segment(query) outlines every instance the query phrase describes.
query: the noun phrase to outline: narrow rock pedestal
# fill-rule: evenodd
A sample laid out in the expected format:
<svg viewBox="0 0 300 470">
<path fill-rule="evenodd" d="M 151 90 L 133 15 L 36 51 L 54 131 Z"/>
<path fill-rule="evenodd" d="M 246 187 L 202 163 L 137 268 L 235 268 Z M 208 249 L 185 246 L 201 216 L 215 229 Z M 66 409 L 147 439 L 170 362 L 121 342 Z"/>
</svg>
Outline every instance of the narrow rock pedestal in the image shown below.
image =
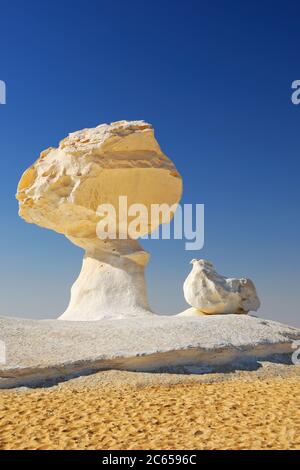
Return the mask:
<svg viewBox="0 0 300 470">
<path fill-rule="evenodd" d="M 82 269 L 78 278 L 72 287 L 70 304 L 65 312 L 59 318 L 60 320 L 85 321 L 90 321 L 113 318 L 119 319 L 147 315 L 151 315 L 150 308 L 148 304 L 146 284 L 144 274 L 144 270 L 149 258 L 149 254 L 143 250 L 138 242 L 134 240 L 110 241 L 108 243 L 98 240 L 87 249 L 83 261 Z"/>
</svg>

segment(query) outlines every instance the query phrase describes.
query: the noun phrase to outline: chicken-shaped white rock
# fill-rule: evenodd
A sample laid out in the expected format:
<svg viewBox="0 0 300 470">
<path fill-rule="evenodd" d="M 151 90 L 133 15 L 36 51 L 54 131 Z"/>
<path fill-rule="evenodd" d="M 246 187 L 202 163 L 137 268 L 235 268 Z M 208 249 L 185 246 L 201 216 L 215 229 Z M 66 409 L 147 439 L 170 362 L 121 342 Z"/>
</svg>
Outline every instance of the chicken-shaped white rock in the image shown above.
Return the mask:
<svg viewBox="0 0 300 470">
<path fill-rule="evenodd" d="M 190 262 L 193 266 L 192 270 L 185 281 L 183 287 L 185 299 L 193 308 L 183 312 L 184 315 L 211 314 L 242 314 L 251 311 L 257 311 L 260 306 L 260 301 L 257 295 L 255 287 L 253 283 L 250 279 L 245 279 L 227 278 L 218 274 L 215 270 L 213 264 L 206 260 L 198 260 L 194 259 Z"/>
</svg>

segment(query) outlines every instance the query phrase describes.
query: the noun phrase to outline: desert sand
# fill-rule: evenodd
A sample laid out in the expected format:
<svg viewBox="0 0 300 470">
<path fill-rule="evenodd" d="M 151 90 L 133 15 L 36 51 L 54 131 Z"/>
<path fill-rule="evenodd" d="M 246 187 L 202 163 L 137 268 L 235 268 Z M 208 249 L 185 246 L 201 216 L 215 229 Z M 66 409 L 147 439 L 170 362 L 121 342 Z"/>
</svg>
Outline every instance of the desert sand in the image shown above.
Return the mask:
<svg viewBox="0 0 300 470">
<path fill-rule="evenodd" d="M 139 373 L 119 371 L 107 371 L 67 381 L 51 387 L 31 389 L 23 388 L 0 391 L 0 449 L 7 449 L 144 449 L 167 450 L 191 449 L 300 449 L 300 366 L 276 365 L 267 363 L 255 371 L 243 371 L 231 373 L 195 375 Z"/>
</svg>

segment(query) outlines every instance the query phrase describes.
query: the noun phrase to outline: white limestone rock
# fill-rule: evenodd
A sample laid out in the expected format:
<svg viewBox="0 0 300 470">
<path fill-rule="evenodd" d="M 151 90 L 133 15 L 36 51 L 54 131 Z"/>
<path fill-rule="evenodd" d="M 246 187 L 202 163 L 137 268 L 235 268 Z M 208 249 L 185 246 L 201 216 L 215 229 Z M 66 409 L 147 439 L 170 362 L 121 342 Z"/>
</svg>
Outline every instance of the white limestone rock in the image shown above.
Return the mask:
<svg viewBox="0 0 300 470">
<path fill-rule="evenodd" d="M 251 311 L 257 311 L 260 306 L 260 301 L 257 295 L 255 287 L 253 283 L 250 279 L 245 279 L 227 278 L 221 275 L 216 272 L 212 263 L 206 260 L 199 260 L 193 259 L 191 262 L 193 266 L 192 270 L 185 281 L 183 288 L 186 301 L 193 307 L 179 314 L 183 316 L 210 314 L 242 314 Z"/>
<path fill-rule="evenodd" d="M 198 318 L 192 317 L 184 318 L 153 315 L 153 317 L 128 318 L 121 320 L 103 320 L 99 322 L 70 322 L 50 320 L 29 320 L 18 318 L 0 317 L 0 339 L 6 346 L 6 364 L 0 364 L 0 388 L 23 386 L 34 384 L 43 385 L 47 379 L 60 381 L 76 376 L 90 374 L 99 370 L 112 369 L 140 371 L 159 371 L 163 370 L 173 372 L 180 370 L 189 372 L 191 367 L 206 371 L 211 368 L 218 371 L 246 367 L 244 369 L 260 367 L 258 361 L 267 360 L 286 363 L 291 362 L 294 342 L 300 339 L 300 330 L 275 322 L 246 315 L 204 315 Z"/>
<path fill-rule="evenodd" d="M 181 198 L 182 188 L 182 180 L 171 160 L 165 156 L 155 138 L 152 126 L 142 121 L 119 121 L 109 125 L 103 124 L 91 129 L 85 129 L 71 134 L 59 144 L 59 148 L 50 148 L 41 153 L 40 157 L 23 175 L 19 183 L 17 195 L 19 202 L 19 215 L 27 221 L 63 234 L 72 242 L 86 251 L 81 274 L 72 289 L 70 305 L 61 318 L 67 320 L 97 320 L 113 316 L 119 318 L 138 315 L 150 312 L 147 299 L 144 272 L 149 256 L 141 247 L 136 239 L 120 239 L 120 231 L 124 229 L 124 220 L 119 212 L 119 196 L 127 196 L 128 207 L 134 203 L 142 204 L 150 211 L 150 204 L 177 204 Z M 97 236 L 97 224 L 102 219 L 97 210 L 100 204 L 111 204 L 116 210 L 116 239 L 102 240 Z M 143 220 L 141 236 L 150 233 L 158 227 L 161 219 Z M 114 237 L 109 225 L 107 232 Z"/>
</svg>

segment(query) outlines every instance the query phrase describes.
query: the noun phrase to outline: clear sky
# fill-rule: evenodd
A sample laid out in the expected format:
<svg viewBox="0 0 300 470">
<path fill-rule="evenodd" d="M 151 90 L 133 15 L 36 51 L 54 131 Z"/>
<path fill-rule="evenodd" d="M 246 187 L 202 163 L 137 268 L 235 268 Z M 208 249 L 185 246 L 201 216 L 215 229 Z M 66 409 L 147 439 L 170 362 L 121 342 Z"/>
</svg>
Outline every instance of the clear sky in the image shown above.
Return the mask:
<svg viewBox="0 0 300 470">
<path fill-rule="evenodd" d="M 172 158 L 184 179 L 184 202 L 206 204 L 206 240 L 204 249 L 199 252 L 186 252 L 183 241 L 146 241 L 143 246 L 153 254 L 147 273 L 151 306 L 158 312 L 179 312 L 186 306 L 181 286 L 190 268 L 188 261 L 194 257 L 211 259 L 221 274 L 252 277 L 262 300 L 261 316 L 300 326 L 300 267 L 299 250 L 300 230 L 299 137 L 300 107 L 291 103 L 291 82 L 300 78 L 300 4 L 296 1 L 192 1 L 141 0 L 121 1 L 83 0 L 21 1 L 0 2 L 1 10 L 0 43 L 1 47 L 0 78 L 7 83 L 7 104 L 0 106 L 1 201 L 0 264 L 1 285 L 0 314 L 39 318 L 54 318 L 63 312 L 69 300 L 69 290 L 80 269 L 82 252 L 62 236 L 29 224 L 18 218 L 15 192 L 20 175 L 38 156 L 41 150 L 55 145 L 71 131 L 123 119 L 143 119 L 153 124 L 164 152 Z"/>
</svg>

